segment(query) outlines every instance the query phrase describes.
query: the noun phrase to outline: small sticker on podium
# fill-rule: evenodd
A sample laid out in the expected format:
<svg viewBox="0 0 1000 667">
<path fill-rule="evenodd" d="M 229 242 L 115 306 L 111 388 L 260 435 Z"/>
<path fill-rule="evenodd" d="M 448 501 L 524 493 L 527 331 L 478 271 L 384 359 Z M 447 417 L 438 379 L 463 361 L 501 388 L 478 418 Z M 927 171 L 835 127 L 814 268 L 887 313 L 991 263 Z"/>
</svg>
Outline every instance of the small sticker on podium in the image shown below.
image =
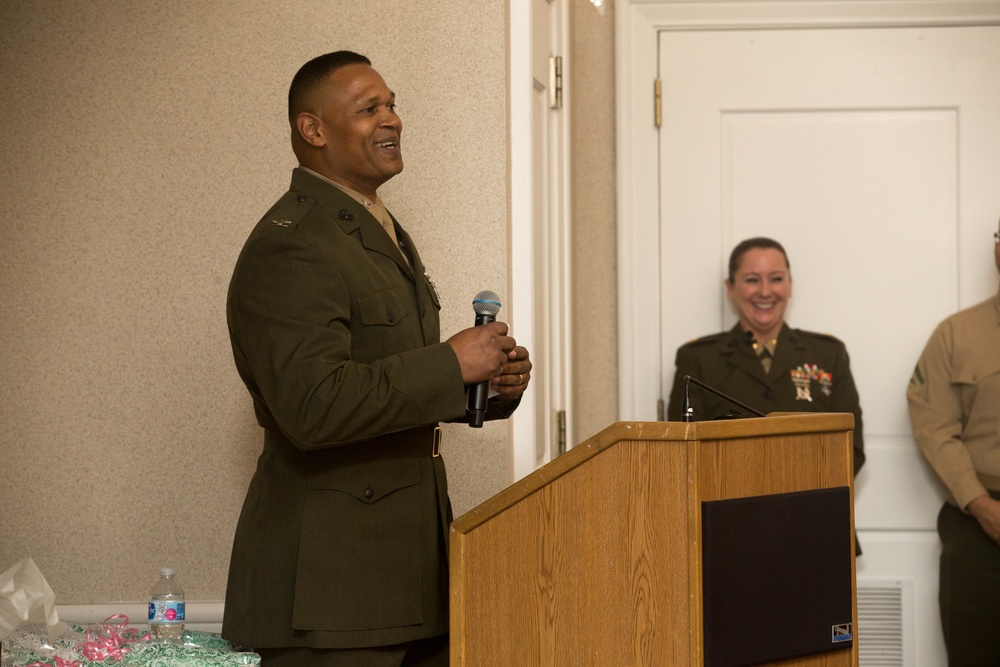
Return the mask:
<svg viewBox="0 0 1000 667">
<path fill-rule="evenodd" d="M 833 644 L 851 641 L 853 639 L 852 626 L 851 622 L 846 624 L 832 625 L 832 642 Z"/>
</svg>

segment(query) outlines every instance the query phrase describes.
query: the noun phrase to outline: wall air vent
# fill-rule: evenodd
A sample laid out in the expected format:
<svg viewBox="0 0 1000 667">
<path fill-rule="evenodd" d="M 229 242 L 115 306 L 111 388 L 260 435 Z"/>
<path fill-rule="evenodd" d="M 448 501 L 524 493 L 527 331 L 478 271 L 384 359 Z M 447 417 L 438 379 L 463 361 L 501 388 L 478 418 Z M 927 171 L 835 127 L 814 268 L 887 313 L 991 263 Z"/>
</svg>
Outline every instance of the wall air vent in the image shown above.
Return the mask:
<svg viewBox="0 0 1000 667">
<path fill-rule="evenodd" d="M 857 629 L 860 667 L 913 667 L 913 643 L 910 638 L 913 631 L 913 616 L 912 612 L 913 580 L 896 579 L 892 580 L 859 580 L 857 584 L 857 596 L 858 618 Z"/>
</svg>

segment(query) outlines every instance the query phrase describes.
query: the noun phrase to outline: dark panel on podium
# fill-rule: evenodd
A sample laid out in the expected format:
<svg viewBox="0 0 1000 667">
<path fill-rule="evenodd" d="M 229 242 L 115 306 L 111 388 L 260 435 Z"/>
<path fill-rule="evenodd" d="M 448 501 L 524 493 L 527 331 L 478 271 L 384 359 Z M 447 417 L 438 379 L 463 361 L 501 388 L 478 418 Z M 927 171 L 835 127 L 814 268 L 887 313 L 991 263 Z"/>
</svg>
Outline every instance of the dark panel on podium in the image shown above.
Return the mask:
<svg viewBox="0 0 1000 667">
<path fill-rule="evenodd" d="M 828 489 L 702 502 L 704 643 L 705 667 L 736 667 L 849 648 L 853 645 L 851 570 L 853 556 L 849 486 Z"/>
</svg>

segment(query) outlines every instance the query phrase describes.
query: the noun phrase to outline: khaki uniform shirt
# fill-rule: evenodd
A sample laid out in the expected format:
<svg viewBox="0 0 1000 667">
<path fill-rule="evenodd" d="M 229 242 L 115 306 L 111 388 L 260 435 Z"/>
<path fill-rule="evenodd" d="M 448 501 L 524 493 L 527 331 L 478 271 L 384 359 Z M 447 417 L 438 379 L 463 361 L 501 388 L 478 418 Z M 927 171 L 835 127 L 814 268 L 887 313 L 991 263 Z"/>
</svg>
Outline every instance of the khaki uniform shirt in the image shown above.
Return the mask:
<svg viewBox="0 0 1000 667">
<path fill-rule="evenodd" d="M 1000 491 L 1000 291 L 996 296 L 951 316 L 938 325 L 923 351 L 908 385 L 907 397 L 913 434 L 922 452 L 947 488 L 953 502 L 963 509 L 976 497 L 990 491 Z"/>
</svg>

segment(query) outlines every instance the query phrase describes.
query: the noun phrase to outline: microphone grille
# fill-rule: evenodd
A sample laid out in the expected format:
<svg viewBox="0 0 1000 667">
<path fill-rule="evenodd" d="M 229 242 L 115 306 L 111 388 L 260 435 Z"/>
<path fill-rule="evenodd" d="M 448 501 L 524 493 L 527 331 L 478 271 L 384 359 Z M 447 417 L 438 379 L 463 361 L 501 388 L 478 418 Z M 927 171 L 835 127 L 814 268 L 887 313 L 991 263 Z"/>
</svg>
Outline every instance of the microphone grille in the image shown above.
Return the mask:
<svg viewBox="0 0 1000 667">
<path fill-rule="evenodd" d="M 476 314 L 484 315 L 496 315 L 501 308 L 501 303 L 498 295 L 490 290 L 484 290 L 479 292 L 474 297 L 473 302 L 473 308 Z"/>
</svg>

